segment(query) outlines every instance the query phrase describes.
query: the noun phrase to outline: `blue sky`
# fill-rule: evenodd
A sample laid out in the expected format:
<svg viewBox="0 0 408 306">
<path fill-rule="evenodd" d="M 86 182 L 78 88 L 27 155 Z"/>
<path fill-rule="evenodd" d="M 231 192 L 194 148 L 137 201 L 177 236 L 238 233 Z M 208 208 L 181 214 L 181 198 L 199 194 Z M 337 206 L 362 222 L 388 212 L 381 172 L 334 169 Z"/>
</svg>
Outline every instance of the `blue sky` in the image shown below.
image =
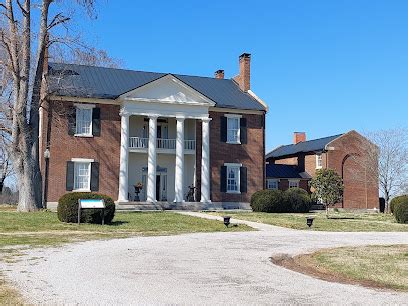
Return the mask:
<svg viewBox="0 0 408 306">
<path fill-rule="evenodd" d="M 267 116 L 266 143 L 267 150 L 291 142 L 293 131 L 306 131 L 309 139 L 340 133 L 353 129 L 365 131 L 396 127 L 407 127 L 408 103 L 408 1 L 343 0 L 329 1 L 325 0 L 217 1 L 125 1 L 103 0 L 97 5 L 98 18 L 93 21 L 82 19 L 79 27 L 86 30 L 85 35 L 90 43 L 107 50 L 111 56 L 122 59 L 126 68 L 141 70 L 210 76 L 218 69 L 224 69 L 227 77 L 232 77 L 238 73 L 238 56 L 244 52 L 252 53 L 251 82 L 253 91 L 269 104 L 270 110 Z"/>
</svg>

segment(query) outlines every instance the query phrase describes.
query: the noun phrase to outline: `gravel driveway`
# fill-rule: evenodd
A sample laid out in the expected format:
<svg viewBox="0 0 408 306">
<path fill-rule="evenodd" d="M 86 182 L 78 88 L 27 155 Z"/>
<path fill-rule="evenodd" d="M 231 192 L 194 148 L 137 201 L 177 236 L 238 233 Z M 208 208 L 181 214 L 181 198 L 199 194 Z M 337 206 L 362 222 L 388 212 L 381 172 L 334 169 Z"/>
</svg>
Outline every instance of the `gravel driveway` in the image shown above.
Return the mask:
<svg viewBox="0 0 408 306">
<path fill-rule="evenodd" d="M 262 226 L 262 230 L 257 232 L 213 233 L 188 234 L 175 236 L 145 237 L 88 242 L 66 245 L 65 247 L 33 250 L 19 262 L 15 264 L 0 263 L 0 267 L 22 292 L 30 302 L 37 304 L 79 304 L 83 305 L 110 304 L 255 304 L 361 304 L 367 305 L 380 304 L 408 304 L 408 294 L 368 289 L 358 286 L 332 283 L 316 279 L 273 265 L 268 258 L 274 254 L 283 253 L 293 255 L 309 252 L 321 248 L 350 245 L 408 243 L 408 233 L 335 233 L 298 231 L 270 226 Z"/>
</svg>

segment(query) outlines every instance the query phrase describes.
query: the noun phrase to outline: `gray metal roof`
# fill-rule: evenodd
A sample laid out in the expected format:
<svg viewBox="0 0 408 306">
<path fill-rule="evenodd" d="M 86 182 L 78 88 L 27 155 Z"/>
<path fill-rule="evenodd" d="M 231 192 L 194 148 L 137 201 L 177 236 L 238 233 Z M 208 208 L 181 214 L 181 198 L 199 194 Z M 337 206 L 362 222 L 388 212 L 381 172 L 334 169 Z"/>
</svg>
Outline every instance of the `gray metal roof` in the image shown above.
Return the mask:
<svg viewBox="0 0 408 306">
<path fill-rule="evenodd" d="M 272 164 L 267 164 L 266 167 L 266 177 L 269 178 L 302 178 L 302 176 L 299 171 L 298 167 L 293 165 Z"/>
<path fill-rule="evenodd" d="M 115 99 L 122 94 L 130 91 L 160 78 L 169 73 L 162 73 L 138 71 L 100 67 L 71 64 L 49 63 L 49 92 L 56 95 L 65 96 L 110 99 Z M 231 79 L 218 79 L 205 77 L 171 74 L 191 87 L 216 103 L 216 107 L 255 110 L 265 110 L 264 106 L 254 98 L 248 94 L 240 90 L 239 86 Z"/>
<path fill-rule="evenodd" d="M 343 134 L 338 134 L 340 135 L 336 135 L 307 141 L 296 144 L 287 145 L 281 146 L 273 150 L 266 155 L 266 159 L 271 158 L 279 158 L 287 156 L 295 155 L 299 153 L 305 153 L 324 150 L 326 145 Z"/>
</svg>

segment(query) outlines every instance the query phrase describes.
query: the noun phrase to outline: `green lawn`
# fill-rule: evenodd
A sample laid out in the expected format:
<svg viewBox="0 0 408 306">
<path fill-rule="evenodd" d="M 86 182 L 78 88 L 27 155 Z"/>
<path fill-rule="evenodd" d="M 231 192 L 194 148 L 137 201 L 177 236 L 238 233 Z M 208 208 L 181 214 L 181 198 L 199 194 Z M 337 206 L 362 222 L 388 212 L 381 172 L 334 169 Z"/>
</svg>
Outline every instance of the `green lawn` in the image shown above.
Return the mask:
<svg viewBox="0 0 408 306">
<path fill-rule="evenodd" d="M 363 282 L 368 281 L 371 285 L 400 290 L 408 291 L 408 245 L 393 245 L 389 246 L 374 246 L 352 247 L 345 247 L 319 251 L 310 256 L 311 262 L 314 266 L 324 270 L 334 275 L 339 274 L 350 279 Z"/>
<path fill-rule="evenodd" d="M 286 214 L 268 213 L 242 212 L 229 212 L 228 215 L 230 215 L 234 218 L 285 227 L 304 230 L 309 229 L 306 224 L 306 217 L 311 216 L 315 217 L 313 225 L 309 230 L 320 231 L 329 231 L 338 232 L 342 231 L 357 232 L 363 232 L 376 231 L 380 232 L 395 231 L 408 231 L 408 224 L 398 224 L 393 216 L 388 214 L 374 213 L 348 213 L 330 212 L 330 219 L 326 218 L 325 212 L 301 214 L 284 213 Z M 225 213 L 212 213 L 210 214 L 225 215 Z"/>
<path fill-rule="evenodd" d="M 56 213 L 44 211 L 32 213 L 19 213 L 4 207 L 0 208 L 0 247 L 14 245 L 48 245 L 58 243 L 63 243 L 75 240 L 82 240 L 102 238 L 128 237 L 142 235 L 166 235 L 197 232 L 238 231 L 252 230 L 251 228 L 243 225 L 226 228 L 221 221 L 209 220 L 177 214 L 172 212 L 120 212 L 116 213 L 113 223 L 108 225 L 86 224 L 73 224 L 63 223 L 58 220 Z"/>
</svg>

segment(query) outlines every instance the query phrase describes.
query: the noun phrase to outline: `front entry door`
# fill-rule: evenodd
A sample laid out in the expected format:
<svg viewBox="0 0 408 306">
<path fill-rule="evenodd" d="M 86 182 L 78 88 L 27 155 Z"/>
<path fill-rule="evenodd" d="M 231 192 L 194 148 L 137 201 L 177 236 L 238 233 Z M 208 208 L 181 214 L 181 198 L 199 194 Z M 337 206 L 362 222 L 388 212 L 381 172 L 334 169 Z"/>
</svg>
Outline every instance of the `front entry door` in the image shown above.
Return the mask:
<svg viewBox="0 0 408 306">
<path fill-rule="evenodd" d="M 162 201 L 161 197 L 160 196 L 160 188 L 161 182 L 160 177 L 162 176 L 158 175 L 156 177 L 156 200 L 158 201 Z"/>
</svg>

